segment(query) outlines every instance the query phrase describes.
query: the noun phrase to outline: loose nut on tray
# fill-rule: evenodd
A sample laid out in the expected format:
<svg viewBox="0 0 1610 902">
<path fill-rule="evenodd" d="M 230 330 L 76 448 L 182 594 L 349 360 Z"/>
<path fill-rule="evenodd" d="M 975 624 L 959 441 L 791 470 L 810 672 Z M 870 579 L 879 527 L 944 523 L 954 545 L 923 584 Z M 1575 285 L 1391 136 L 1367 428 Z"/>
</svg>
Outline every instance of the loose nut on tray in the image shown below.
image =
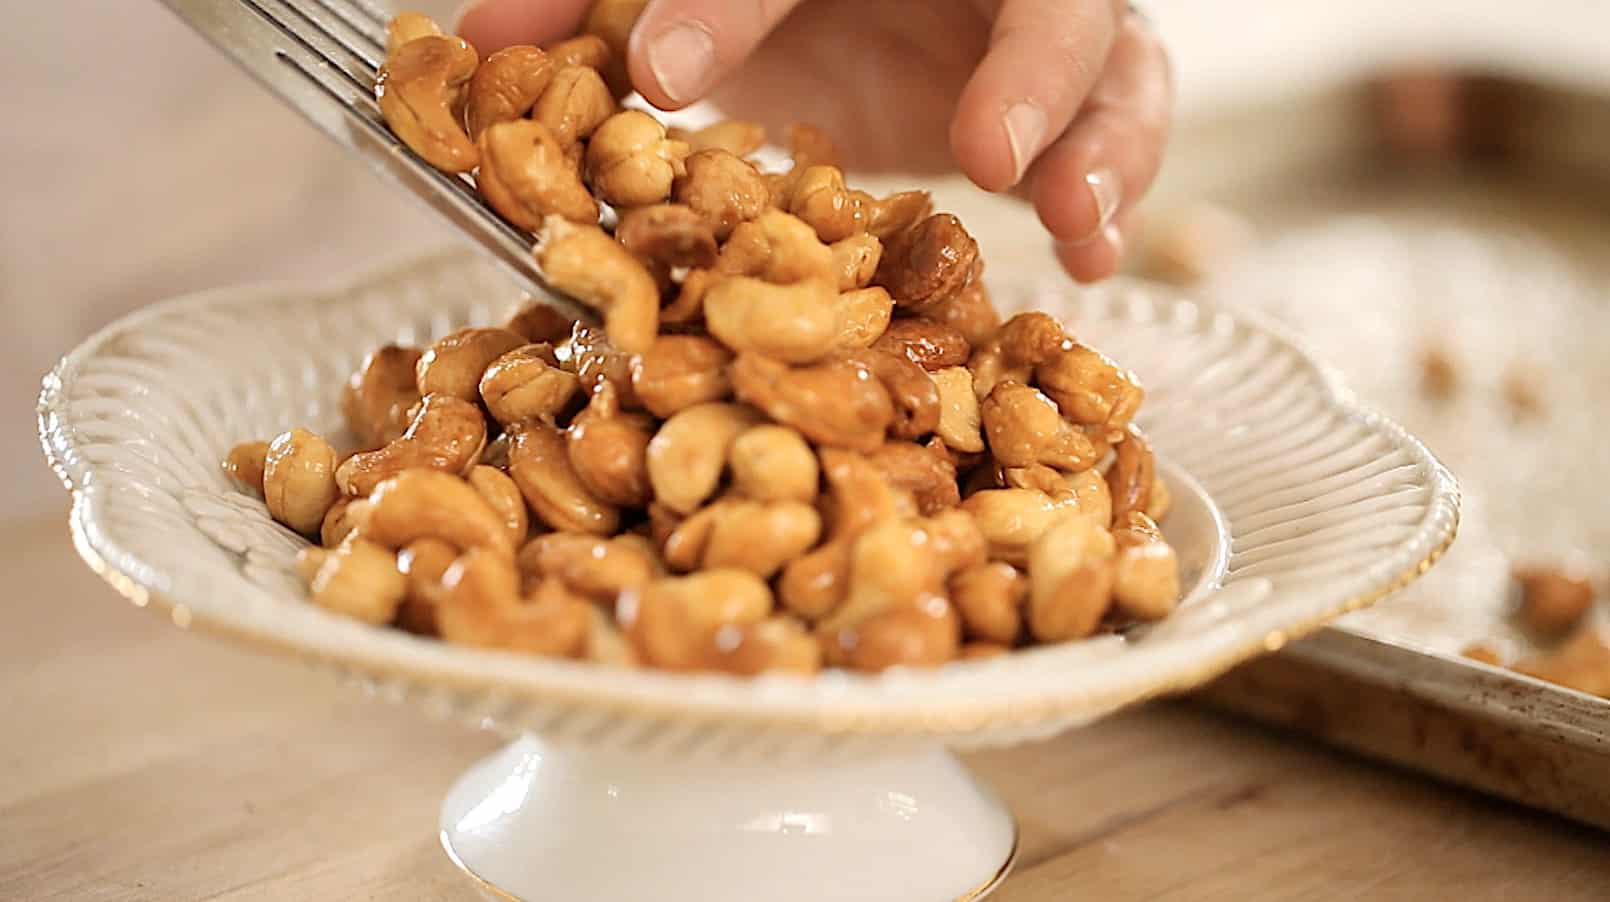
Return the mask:
<svg viewBox="0 0 1610 902">
<path fill-rule="evenodd" d="M 1147 439 L 1132 423 L 1145 394 L 1133 376 L 1038 311 L 1002 319 L 987 294 L 978 242 L 921 190 L 876 197 L 847 183 L 834 143 L 810 125 L 787 130 L 792 169 L 765 173 L 747 158 L 765 138 L 758 124 L 731 120 L 691 133 L 667 128 L 651 110 L 621 110 L 628 36 L 642 0 L 597 0 L 582 33 L 538 48 L 513 46 L 484 59 L 419 16 L 394 21 L 380 99 L 397 134 L 429 160 L 472 176 L 493 211 L 536 237 L 532 252 L 549 283 L 599 314 L 579 321 L 532 302 L 497 327 L 477 325 L 435 337 L 424 349 L 383 345 L 340 388 L 350 456 L 305 429 L 232 448 L 224 466 L 246 492 L 262 491 L 270 515 L 323 546 L 302 549 L 295 564 L 313 603 L 356 619 L 454 643 L 621 667 L 799 678 L 832 666 L 870 673 L 1010 656 L 1020 646 L 1072 640 L 1169 615 L 1180 599 L 1179 558 L 1156 523 L 1170 503 Z M 1592 668 L 1554 661 L 1537 667 L 1586 685 Z M 1565 623 L 1580 606 L 1537 602 L 1537 614 Z"/>
<path fill-rule="evenodd" d="M 1528 566 L 1516 568 L 1512 576 L 1522 592 L 1518 611 L 1521 620 L 1530 630 L 1545 635 L 1557 635 L 1567 632 L 1579 622 L 1592 606 L 1594 596 L 1593 583 L 1582 574 L 1571 572 L 1562 568 Z"/>
</svg>

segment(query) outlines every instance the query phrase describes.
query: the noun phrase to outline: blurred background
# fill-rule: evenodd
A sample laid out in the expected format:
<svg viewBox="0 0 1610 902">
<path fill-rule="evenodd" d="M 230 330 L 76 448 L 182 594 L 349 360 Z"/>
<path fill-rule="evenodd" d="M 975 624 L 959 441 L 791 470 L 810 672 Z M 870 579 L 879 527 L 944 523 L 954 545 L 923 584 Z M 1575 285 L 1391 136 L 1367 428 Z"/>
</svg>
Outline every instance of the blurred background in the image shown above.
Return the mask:
<svg viewBox="0 0 1610 902">
<path fill-rule="evenodd" d="M 1376 328 L 1371 340 L 1402 352 L 1448 315 L 1445 257 L 1464 260 L 1458 296 L 1474 285 L 1504 305 L 1536 305 L 1537 285 L 1577 285 L 1560 248 L 1529 233 L 1501 234 L 1463 217 L 1491 183 L 1460 175 L 1393 181 L 1405 172 L 1444 172 L 1459 165 L 1489 116 L 1472 126 L 1465 73 L 1517 75 L 1568 92 L 1538 100 L 1556 110 L 1549 123 L 1526 128 L 1512 153 L 1547 161 L 1524 179 L 1554 178 L 1610 148 L 1566 101 L 1610 84 L 1610 58 L 1596 44 L 1610 10 L 1598 0 L 1535 0 L 1531 3 L 1217 0 L 1154 0 L 1144 5 L 1175 50 L 1182 122 L 1164 178 L 1149 206 L 1157 245 L 1147 259 L 1148 271 L 1291 318 L 1293 297 L 1304 296 L 1306 325 L 1346 369 L 1362 321 L 1405 306 L 1396 291 L 1413 294 L 1416 320 Z M 10 27 L 0 34 L 0 75 L 11 86 L 1 173 L 6 213 L 0 231 L 0 304 L 10 325 L 0 337 L 0 461 L 7 473 L 0 516 L 10 519 L 66 507 L 60 488 L 41 462 L 30 413 L 40 377 L 60 354 L 118 316 L 171 295 L 268 278 L 322 281 L 453 239 L 424 210 L 371 177 L 151 0 L 10 3 Z M 1051 262 L 1031 218 L 1012 203 L 951 184 L 936 186 L 942 203 L 962 213 L 983 240 L 995 273 L 1047 269 Z M 1557 203 L 1527 189 L 1504 196 L 1582 219 L 1583 197 Z M 1443 225 L 1380 218 L 1401 199 Z M 447 19 L 452 3 L 420 0 L 414 7 Z M 1522 90 L 1482 109 L 1512 110 Z M 1320 309 L 1347 314 L 1339 331 Z M 1380 165 L 1419 154 L 1418 166 Z M 1367 390 L 1391 395 L 1391 382 Z"/>
</svg>

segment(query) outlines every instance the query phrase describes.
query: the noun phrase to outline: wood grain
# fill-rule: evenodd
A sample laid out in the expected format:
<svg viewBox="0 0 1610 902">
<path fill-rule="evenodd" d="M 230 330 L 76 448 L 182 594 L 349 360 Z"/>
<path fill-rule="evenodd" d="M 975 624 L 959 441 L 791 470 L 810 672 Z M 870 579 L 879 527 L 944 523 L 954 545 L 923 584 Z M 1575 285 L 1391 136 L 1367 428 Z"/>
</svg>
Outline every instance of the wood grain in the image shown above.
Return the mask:
<svg viewBox="0 0 1610 902">
<path fill-rule="evenodd" d="M 440 796 L 459 771 L 497 745 L 496 738 L 364 697 L 316 672 L 175 629 L 162 619 L 132 608 L 99 583 L 72 553 L 59 516 L 0 528 L 0 557 L 13 582 L 12 617 L 0 635 L 0 698 L 8 702 L 0 785 L 0 899 L 39 900 L 460 899 L 474 894 L 436 846 L 435 822 Z M 1599 835 L 1566 823 L 1368 764 L 1178 703 L 1134 711 L 1048 742 L 971 756 L 977 773 L 1000 790 L 1020 820 L 1023 844 L 1019 868 L 997 897 L 1014 902 L 1084 899 L 1599 899 L 1610 870 Z M 890 867 L 920 866 L 921 849 Z"/>
</svg>

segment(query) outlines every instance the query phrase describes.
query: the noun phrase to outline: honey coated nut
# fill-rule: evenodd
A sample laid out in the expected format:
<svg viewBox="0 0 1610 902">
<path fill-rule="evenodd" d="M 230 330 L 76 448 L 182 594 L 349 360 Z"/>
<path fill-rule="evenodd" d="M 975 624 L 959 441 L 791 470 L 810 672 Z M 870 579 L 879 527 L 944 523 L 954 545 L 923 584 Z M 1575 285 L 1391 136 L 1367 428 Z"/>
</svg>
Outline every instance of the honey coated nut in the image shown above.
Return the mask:
<svg viewBox="0 0 1610 902">
<path fill-rule="evenodd" d="M 231 448 L 223 464 L 224 472 L 241 484 L 250 488 L 255 492 L 261 494 L 263 490 L 266 461 L 270 446 L 268 442 L 260 441 L 253 441 L 238 444 Z"/>
<path fill-rule="evenodd" d="M 309 596 L 320 607 L 369 624 L 382 625 L 393 620 L 406 592 L 406 579 L 397 568 L 395 557 L 390 551 L 371 542 L 358 539 L 326 553 L 309 583 Z"/>
<path fill-rule="evenodd" d="M 872 348 L 905 357 L 930 372 L 966 364 L 971 356 L 971 349 L 966 339 L 954 328 L 924 317 L 906 317 L 894 319 Z"/>
<path fill-rule="evenodd" d="M 756 218 L 768 206 L 770 196 L 766 181 L 750 163 L 724 150 L 708 149 L 687 156 L 685 163 L 685 174 L 675 180 L 673 194 L 674 200 L 691 208 L 708 222 L 717 238 L 724 241 L 738 224 Z"/>
<path fill-rule="evenodd" d="M 368 497 L 366 515 L 358 530 L 364 538 L 387 548 L 400 549 L 422 539 L 437 539 L 463 550 L 478 548 L 513 559 L 514 546 L 508 521 L 486 501 L 482 494 L 462 478 L 433 470 L 409 469 L 381 482 Z"/>
<path fill-rule="evenodd" d="M 515 119 L 489 125 L 479 136 L 477 142 L 482 160 L 477 179 L 478 190 L 498 213 L 516 227 L 533 232 L 541 228 L 545 217 L 554 216 L 585 225 L 597 223 L 600 211 L 597 202 L 588 191 L 567 153 L 565 145 L 541 122 L 524 119 Z"/>
<path fill-rule="evenodd" d="M 894 303 L 885 289 L 874 286 L 839 293 L 835 311 L 837 338 L 834 347 L 838 350 L 849 350 L 871 347 L 890 325 Z"/>
<path fill-rule="evenodd" d="M 575 417 L 566 431 L 567 450 L 572 469 L 590 493 L 605 503 L 622 507 L 642 507 L 653 494 L 647 466 L 647 450 L 655 432 L 655 422 L 646 415 L 621 412 L 616 386 L 607 380 L 595 385 L 589 405 Z"/>
<path fill-rule="evenodd" d="M 1134 375 L 1118 367 L 1113 361 L 1087 346 L 1074 343 L 1035 367 L 1035 380 L 1042 390 L 1056 402 L 1066 417 L 1076 423 L 1105 427 L 1108 431 L 1120 434 L 1129 424 L 1145 395 Z"/>
<path fill-rule="evenodd" d="M 1081 470 L 1094 465 L 1098 459 L 1095 447 L 1087 436 L 1063 419 L 1055 403 L 1038 390 L 1021 383 L 1009 381 L 997 385 L 979 408 L 990 452 L 1003 467 L 1021 467 L 1042 464 L 1066 470 Z"/>
<path fill-rule="evenodd" d="M 849 359 L 832 359 L 804 367 L 791 367 L 759 354 L 740 354 L 732 364 L 731 375 L 736 397 L 761 409 L 776 422 L 793 427 L 813 442 L 823 445 L 870 452 L 880 446 L 896 412 L 887 389 L 866 366 Z"/>
<path fill-rule="evenodd" d="M 443 638 L 462 645 L 509 650 L 550 657 L 573 657 L 579 654 L 591 625 L 591 605 L 565 590 L 557 581 L 544 581 L 533 594 L 522 595 L 514 560 L 474 549 L 459 557 L 444 574 L 442 599 L 436 610 L 436 622 Z"/>
<path fill-rule="evenodd" d="M 1112 534 L 1079 517 L 1063 517 L 1035 540 L 1029 550 L 1028 565 L 1030 588 L 1028 624 L 1033 637 L 1043 642 L 1057 642 L 1092 635 L 1111 606 L 1114 580 L 1113 559 L 1117 549 Z"/>
<path fill-rule="evenodd" d="M 747 120 L 730 119 L 720 121 L 691 132 L 679 132 L 676 137 L 688 144 L 692 152 L 708 150 L 721 150 L 738 157 L 747 157 L 765 144 L 766 134 L 763 125 Z"/>
<path fill-rule="evenodd" d="M 822 666 L 822 652 L 820 643 L 798 620 L 785 616 L 774 616 L 753 624 L 736 624 L 723 626 L 713 633 L 708 658 L 713 669 L 741 676 L 752 676 L 764 673 L 789 673 L 805 676 L 816 674 Z"/>
<path fill-rule="evenodd" d="M 342 493 L 357 496 L 369 495 L 380 482 L 405 470 L 423 468 L 456 475 L 465 473 L 477 462 L 486 442 L 486 423 L 478 405 L 452 396 L 427 395 L 422 400 L 408 428 L 401 437 L 379 449 L 350 456 L 335 470 L 335 479 Z"/>
<path fill-rule="evenodd" d="M 471 469 L 465 478 L 488 505 L 503 521 L 509 534 L 511 547 L 524 542 L 529 528 L 529 519 L 524 499 L 518 487 L 506 473 L 494 467 L 479 465 Z"/>
<path fill-rule="evenodd" d="M 445 172 L 467 172 L 479 164 L 477 147 L 461 125 L 457 111 L 479 62 L 475 49 L 458 37 L 426 34 L 409 40 L 390 51 L 377 76 L 374 92 L 384 120 L 401 141 L 432 166 Z"/>
<path fill-rule="evenodd" d="M 399 13 L 388 22 L 386 47 L 388 56 L 395 53 L 399 47 L 417 38 L 443 35 L 440 26 L 429 17 L 420 13 L 404 11 Z"/>
<path fill-rule="evenodd" d="M 416 364 L 416 383 L 419 394 L 450 397 L 473 402 L 481 399 L 480 384 L 488 367 L 501 356 L 525 344 L 520 335 L 503 328 L 471 328 L 459 329 L 441 338 L 419 357 Z"/>
<path fill-rule="evenodd" d="M 818 492 L 819 467 L 816 455 L 798 431 L 785 426 L 763 424 L 748 428 L 733 441 L 728 455 L 734 490 L 745 497 L 759 501 L 778 501 L 787 500 L 808 503 L 814 502 Z"/>
<path fill-rule="evenodd" d="M 652 547 L 629 536 L 604 537 L 582 533 L 554 532 L 533 538 L 519 551 L 518 562 L 521 571 L 529 576 L 559 580 L 574 592 L 602 602 L 612 602 L 623 591 L 638 588 L 661 575 Z"/>
<path fill-rule="evenodd" d="M 1112 534 L 1117 550 L 1113 566 L 1112 592 L 1115 604 L 1122 613 L 1141 621 L 1158 621 L 1172 612 L 1180 597 L 1179 565 L 1175 551 L 1163 538 L 1157 525 L 1144 512 L 1134 511 L 1113 529 Z"/>
<path fill-rule="evenodd" d="M 422 398 L 417 383 L 417 367 L 422 355 L 420 349 L 388 344 L 369 354 L 349 380 L 343 390 L 342 409 L 348 426 L 364 449 L 378 448 L 400 437 L 409 424 L 411 410 Z"/>
<path fill-rule="evenodd" d="M 703 336 L 691 335 L 660 335 L 647 350 L 632 357 L 630 385 L 644 408 L 659 418 L 669 418 L 680 411 L 697 404 L 724 400 L 730 396 L 732 389 L 727 367 L 733 354 L 719 343 Z"/>
<path fill-rule="evenodd" d="M 560 146 L 568 148 L 590 137 L 617 109 L 614 99 L 598 71 L 589 67 L 572 65 L 558 68 L 551 80 L 536 102 L 531 114 L 532 120 L 545 126 Z"/>
<path fill-rule="evenodd" d="M 1594 594 L 1592 583 L 1582 575 L 1551 567 L 1530 566 L 1517 568 L 1512 576 L 1520 589 L 1520 603 L 1518 609 L 1521 621 L 1532 631 L 1545 635 L 1557 635 L 1567 632 L 1580 622 L 1592 605 Z"/>
<path fill-rule="evenodd" d="M 743 405 L 724 403 L 705 403 L 686 408 L 670 417 L 661 425 L 648 445 L 646 456 L 649 477 L 656 501 L 671 510 L 684 515 L 693 513 L 714 493 L 725 469 L 732 444 L 740 434 L 760 421 L 755 411 Z"/>
<path fill-rule="evenodd" d="M 716 263 L 718 252 L 718 244 L 708 224 L 689 208 L 678 204 L 656 204 L 631 209 L 622 213 L 615 231 L 616 240 L 638 258 L 669 267 L 709 267 Z"/>
<path fill-rule="evenodd" d="M 527 115 L 552 81 L 557 65 L 543 50 L 527 45 L 514 45 L 495 52 L 482 61 L 469 83 L 466 110 L 466 118 L 470 137 L 478 139 L 487 128 L 498 123 L 521 119 Z"/>
<path fill-rule="evenodd" d="M 670 196 L 674 179 L 686 171 L 684 163 L 690 151 L 685 143 L 667 137 L 665 126 L 648 114 L 638 110 L 626 110 L 613 115 L 599 126 L 586 147 L 586 163 L 589 182 L 602 200 L 616 207 L 633 207 L 660 203 Z"/>
<path fill-rule="evenodd" d="M 571 409 L 580 395 L 580 381 L 576 375 L 559 367 L 549 344 L 525 344 L 498 357 L 485 368 L 480 380 L 479 395 L 493 419 L 505 426 L 525 419 L 539 419 L 552 422 Z"/>
<path fill-rule="evenodd" d="M 652 345 L 657 333 L 660 295 L 655 280 L 642 263 L 596 225 L 577 225 L 557 216 L 549 216 L 544 223 L 536 251 L 538 263 L 553 286 L 601 313 L 610 343 L 624 353 L 640 353 Z"/>
<path fill-rule="evenodd" d="M 1022 630 L 1022 611 L 1030 589 L 1027 578 L 1015 568 L 1003 562 L 996 561 L 970 567 L 954 574 L 949 581 L 949 597 L 959 613 L 966 635 L 974 639 L 1010 646 L 1015 643 Z"/>
<path fill-rule="evenodd" d="M 608 536 L 619 530 L 620 511 L 591 493 L 571 465 L 565 438 L 554 426 L 538 421 L 523 421 L 511 425 L 506 429 L 510 437 L 509 472 L 533 513 L 552 529 Z"/>
<path fill-rule="evenodd" d="M 833 350 L 839 340 L 839 327 L 835 304 L 837 293 L 827 281 L 809 280 L 786 285 L 778 285 L 742 276 L 721 279 L 710 288 L 704 299 L 705 320 L 710 333 L 728 347 L 740 353 L 748 351 L 787 363 L 808 363 L 819 359 Z"/>
<path fill-rule="evenodd" d="M 264 459 L 262 486 L 264 499 L 270 513 L 274 518 L 294 531 L 306 535 L 317 533 L 328 510 L 341 494 L 335 477 L 337 456 L 333 447 L 321 437 L 305 429 L 298 428 L 279 435 L 269 446 Z"/>
</svg>

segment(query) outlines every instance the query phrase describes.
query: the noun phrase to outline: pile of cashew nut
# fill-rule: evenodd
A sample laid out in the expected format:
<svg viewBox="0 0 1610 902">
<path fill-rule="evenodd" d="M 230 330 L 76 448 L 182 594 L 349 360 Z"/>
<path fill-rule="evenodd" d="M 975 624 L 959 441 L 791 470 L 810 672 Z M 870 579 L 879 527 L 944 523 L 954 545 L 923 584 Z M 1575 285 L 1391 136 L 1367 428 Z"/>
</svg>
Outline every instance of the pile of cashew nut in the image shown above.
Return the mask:
<svg viewBox="0 0 1610 902">
<path fill-rule="evenodd" d="M 478 168 L 482 191 L 512 221 L 538 233 L 534 252 L 551 281 L 598 311 L 601 327 L 532 304 L 502 326 L 459 329 L 426 348 L 383 346 L 365 359 L 344 390 L 351 454 L 303 428 L 232 449 L 224 468 L 261 495 L 276 520 L 317 542 L 298 559 L 313 602 L 335 612 L 462 644 L 633 667 L 740 674 L 933 666 L 1081 637 L 1167 616 L 1179 597 L 1178 560 L 1156 525 L 1170 504 L 1145 437 L 1132 421 L 1144 393 L 1133 376 L 1038 312 L 1001 320 L 985 292 L 977 244 L 954 216 L 933 213 L 923 191 L 876 198 L 846 186 L 826 137 L 803 126 L 791 130 L 792 170 L 765 174 L 745 159 L 765 138 L 756 125 L 733 121 L 675 136 L 648 113 L 617 110 L 610 66 L 622 49 L 591 33 L 551 48 L 513 47 L 485 59 L 418 16 L 398 19 L 382 92 L 393 128 L 423 156 L 444 168 Z"/>
</svg>

